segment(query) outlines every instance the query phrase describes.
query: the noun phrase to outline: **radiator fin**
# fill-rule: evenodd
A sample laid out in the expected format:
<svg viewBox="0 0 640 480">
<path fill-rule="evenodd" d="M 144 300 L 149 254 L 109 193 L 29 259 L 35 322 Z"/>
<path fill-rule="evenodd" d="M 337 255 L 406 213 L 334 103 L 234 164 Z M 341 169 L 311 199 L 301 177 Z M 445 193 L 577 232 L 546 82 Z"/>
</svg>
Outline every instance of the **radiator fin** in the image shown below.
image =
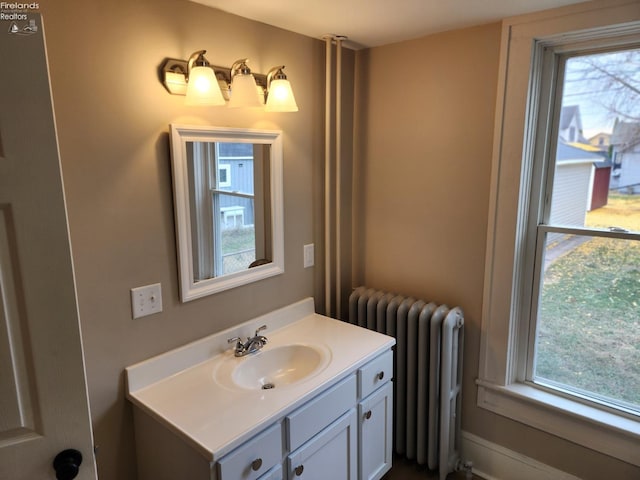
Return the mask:
<svg viewBox="0 0 640 480">
<path fill-rule="evenodd" d="M 455 470 L 460 459 L 459 448 L 460 436 L 462 361 L 464 324 L 463 312 L 459 307 L 451 308 L 431 302 L 359 286 L 349 297 L 349 322 L 396 338 L 394 358 L 394 448 L 396 453 L 439 472 L 440 480 L 445 480 L 447 474 Z"/>
</svg>

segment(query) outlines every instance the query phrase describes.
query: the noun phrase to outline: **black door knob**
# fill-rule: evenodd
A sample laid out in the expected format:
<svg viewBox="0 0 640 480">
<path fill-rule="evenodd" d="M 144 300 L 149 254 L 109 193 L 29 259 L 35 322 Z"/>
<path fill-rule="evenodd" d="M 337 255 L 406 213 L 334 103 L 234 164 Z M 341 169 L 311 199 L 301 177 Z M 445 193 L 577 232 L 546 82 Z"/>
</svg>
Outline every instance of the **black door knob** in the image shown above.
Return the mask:
<svg viewBox="0 0 640 480">
<path fill-rule="evenodd" d="M 79 451 L 72 449 L 68 449 L 59 453 L 55 458 L 53 463 L 53 467 L 56 473 L 56 478 L 59 480 L 73 480 L 78 474 L 80 466 L 82 462 L 82 455 Z"/>
</svg>

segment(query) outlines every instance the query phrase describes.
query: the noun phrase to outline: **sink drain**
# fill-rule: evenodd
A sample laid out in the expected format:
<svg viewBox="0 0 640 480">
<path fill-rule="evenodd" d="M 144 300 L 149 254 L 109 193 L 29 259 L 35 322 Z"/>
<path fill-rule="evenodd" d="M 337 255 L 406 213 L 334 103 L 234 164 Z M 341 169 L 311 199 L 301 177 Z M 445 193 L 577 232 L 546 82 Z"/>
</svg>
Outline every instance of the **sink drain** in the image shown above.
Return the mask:
<svg viewBox="0 0 640 480">
<path fill-rule="evenodd" d="M 272 389 L 275 388 L 275 384 L 271 383 L 264 383 L 261 388 L 264 390 Z"/>
</svg>

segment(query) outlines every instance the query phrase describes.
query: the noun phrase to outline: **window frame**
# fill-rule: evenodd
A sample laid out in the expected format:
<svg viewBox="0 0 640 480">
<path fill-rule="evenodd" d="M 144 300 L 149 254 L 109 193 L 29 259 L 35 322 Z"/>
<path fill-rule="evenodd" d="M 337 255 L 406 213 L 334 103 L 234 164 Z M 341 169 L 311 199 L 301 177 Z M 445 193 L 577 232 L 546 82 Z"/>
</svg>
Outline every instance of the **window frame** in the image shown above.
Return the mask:
<svg viewBox="0 0 640 480">
<path fill-rule="evenodd" d="M 555 61 L 553 55 L 637 43 L 640 38 L 640 14 L 635 3 L 618 2 L 605 6 L 600 3 L 581 4 L 552 11 L 505 20 L 503 28 L 492 169 L 479 373 L 478 378 L 478 406 L 635 465 L 640 466 L 637 444 L 640 440 L 640 420 L 586 403 L 577 398 L 527 381 L 532 329 L 529 316 L 521 314 L 531 306 L 531 288 L 534 276 L 535 235 L 529 233 L 537 230 L 537 215 L 529 215 L 530 210 L 544 208 L 543 176 L 547 170 L 544 160 L 556 146 L 550 135 L 536 136 L 536 131 L 546 132 L 555 112 L 548 82 L 557 82 L 558 70 L 554 68 L 548 77 L 542 78 L 544 62 Z"/>
</svg>

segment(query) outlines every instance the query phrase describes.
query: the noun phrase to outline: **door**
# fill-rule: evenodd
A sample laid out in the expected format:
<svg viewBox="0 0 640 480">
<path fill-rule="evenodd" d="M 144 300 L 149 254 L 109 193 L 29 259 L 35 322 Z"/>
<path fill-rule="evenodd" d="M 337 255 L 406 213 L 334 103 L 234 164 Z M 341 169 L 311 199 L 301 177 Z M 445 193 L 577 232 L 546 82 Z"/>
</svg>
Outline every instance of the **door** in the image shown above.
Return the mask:
<svg viewBox="0 0 640 480">
<path fill-rule="evenodd" d="M 392 382 L 387 383 L 358 404 L 359 451 L 358 459 L 359 465 L 359 480 L 379 480 L 392 467 L 392 448 L 393 386 Z"/>
<path fill-rule="evenodd" d="M 55 479 L 54 458 L 61 451 L 74 448 L 84 457 L 77 478 L 83 480 L 96 480 L 96 474 L 73 271 L 57 142 L 50 91 L 44 37 L 40 16 L 29 12 L 29 20 L 3 21 L 0 31 L 0 53 L 3 69 L 0 79 L 0 433 L 0 478 L 10 480 Z M 62 467 L 69 473 L 74 469 L 71 461 Z M 74 478 L 68 474 L 59 478 Z"/>
<path fill-rule="evenodd" d="M 355 408 L 341 417 L 287 457 L 288 478 L 293 480 L 299 477 L 303 480 L 356 480 L 357 466 L 357 426 Z"/>
</svg>

